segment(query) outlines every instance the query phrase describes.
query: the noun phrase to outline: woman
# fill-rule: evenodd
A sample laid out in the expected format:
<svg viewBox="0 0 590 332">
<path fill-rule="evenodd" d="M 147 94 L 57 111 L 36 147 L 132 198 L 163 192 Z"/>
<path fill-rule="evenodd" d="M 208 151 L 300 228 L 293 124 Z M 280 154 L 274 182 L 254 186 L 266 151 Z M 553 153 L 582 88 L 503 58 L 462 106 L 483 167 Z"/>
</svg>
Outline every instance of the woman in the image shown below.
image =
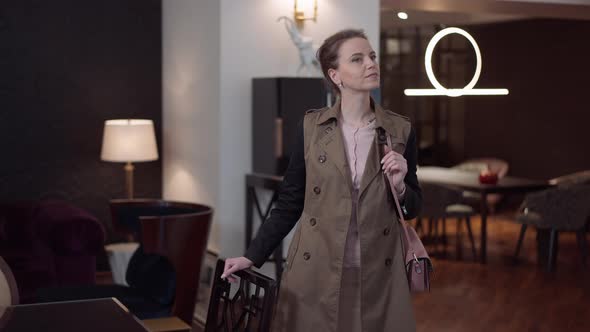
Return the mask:
<svg viewBox="0 0 590 332">
<path fill-rule="evenodd" d="M 408 119 L 389 111 L 385 111 L 370 98 L 370 91 L 379 87 L 380 81 L 376 55 L 363 32 L 358 30 L 344 30 L 326 39 L 318 51 L 318 59 L 325 77 L 338 96 L 334 107 L 308 111 L 305 115 L 298 139 L 281 187 L 276 205 L 269 218 L 262 226 L 244 257 L 227 259 L 223 276 L 234 282 L 233 272 L 253 266 L 260 267 L 275 248 L 297 223 L 297 228 L 290 246 L 281 285 L 273 326 L 273 331 L 355 331 L 415 331 L 415 325 L 411 299 L 405 274 L 395 206 L 390 201 L 382 171 L 387 173 L 391 186 L 399 196 L 406 219 L 415 218 L 421 203 L 421 192 L 416 175 L 416 139 Z M 396 146 L 401 147 L 400 153 L 385 148 L 385 156 L 381 159 L 375 134 L 382 127 Z"/>
</svg>

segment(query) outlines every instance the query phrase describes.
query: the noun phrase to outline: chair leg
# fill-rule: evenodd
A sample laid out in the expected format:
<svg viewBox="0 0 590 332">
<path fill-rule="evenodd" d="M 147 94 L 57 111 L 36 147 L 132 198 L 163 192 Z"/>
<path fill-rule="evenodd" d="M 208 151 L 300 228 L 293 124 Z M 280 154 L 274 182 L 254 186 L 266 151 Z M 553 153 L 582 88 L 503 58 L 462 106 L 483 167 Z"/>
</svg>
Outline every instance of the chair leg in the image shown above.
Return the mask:
<svg viewBox="0 0 590 332">
<path fill-rule="evenodd" d="M 549 253 L 549 257 L 547 267 L 547 271 L 550 272 L 554 270 L 555 268 L 555 264 L 557 248 L 558 235 L 558 231 L 555 229 L 551 229 L 550 234 Z"/>
<path fill-rule="evenodd" d="M 584 268 L 586 267 L 586 263 L 588 254 L 588 244 L 586 238 L 586 233 L 585 229 L 583 229 L 576 232 L 578 243 L 580 250 L 582 258 L 582 264 Z"/>
<path fill-rule="evenodd" d="M 517 259 L 519 255 L 519 253 L 521 249 L 525 233 L 527 229 L 528 225 L 526 224 L 522 224 L 520 232 L 519 237 L 516 248 L 514 256 L 514 259 Z"/>
<path fill-rule="evenodd" d="M 417 217 L 416 222 L 415 228 L 417 233 L 422 234 L 424 234 L 424 231 L 422 223 L 422 219 L 421 217 Z"/>
<path fill-rule="evenodd" d="M 431 216 L 429 220 L 430 226 L 428 226 L 428 233 L 430 234 L 430 238 L 435 251 L 438 250 L 438 223 L 436 219 L 437 218 L 432 217 Z"/>
<path fill-rule="evenodd" d="M 441 253 L 439 252 L 440 248 L 441 242 L 441 237 L 439 223 L 439 218 L 434 216 L 433 221 L 433 240 L 435 251 Z M 443 248 L 443 254 L 444 252 L 444 246 Z"/>
<path fill-rule="evenodd" d="M 462 260 L 462 223 L 463 219 L 460 217 L 457 218 L 456 238 L 456 255 L 458 260 Z"/>
<path fill-rule="evenodd" d="M 474 238 L 471 225 L 471 221 L 469 216 L 467 216 L 466 219 L 466 224 L 468 232 L 469 240 L 470 240 L 473 257 L 474 261 L 477 261 L 477 255 Z"/>
<path fill-rule="evenodd" d="M 442 219 L 442 242 L 444 247 L 446 248 L 447 242 L 446 224 L 446 219 L 444 216 Z"/>
</svg>

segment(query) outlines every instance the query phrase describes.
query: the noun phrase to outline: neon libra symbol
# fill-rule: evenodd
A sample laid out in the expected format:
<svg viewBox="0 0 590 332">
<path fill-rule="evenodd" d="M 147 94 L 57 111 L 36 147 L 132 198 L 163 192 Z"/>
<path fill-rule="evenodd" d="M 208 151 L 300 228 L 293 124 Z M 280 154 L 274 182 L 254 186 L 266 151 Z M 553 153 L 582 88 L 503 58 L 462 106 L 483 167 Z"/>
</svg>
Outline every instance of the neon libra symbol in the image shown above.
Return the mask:
<svg viewBox="0 0 590 332">
<path fill-rule="evenodd" d="M 474 89 L 480 75 L 482 66 L 481 61 L 481 54 L 478 45 L 472 36 L 464 30 L 455 27 L 446 28 L 436 33 L 429 43 L 426 50 L 425 57 L 425 68 L 429 80 L 435 89 L 405 89 L 404 92 L 406 96 L 438 96 L 445 95 L 451 97 L 458 97 L 464 95 L 506 95 L 510 92 L 506 89 Z M 454 33 L 459 34 L 465 37 L 472 45 L 475 51 L 476 59 L 476 67 L 474 75 L 471 81 L 463 89 L 447 89 L 436 79 L 432 67 L 432 54 L 437 43 L 445 36 Z"/>
</svg>

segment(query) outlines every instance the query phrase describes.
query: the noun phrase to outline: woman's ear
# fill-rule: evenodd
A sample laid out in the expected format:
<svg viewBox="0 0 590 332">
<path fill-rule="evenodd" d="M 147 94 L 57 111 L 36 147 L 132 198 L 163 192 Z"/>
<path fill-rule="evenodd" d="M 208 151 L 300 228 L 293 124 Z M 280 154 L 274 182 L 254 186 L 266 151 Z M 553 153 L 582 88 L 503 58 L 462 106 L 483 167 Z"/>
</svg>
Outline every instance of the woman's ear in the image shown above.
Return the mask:
<svg viewBox="0 0 590 332">
<path fill-rule="evenodd" d="M 340 78 L 338 71 L 332 68 L 331 67 L 328 71 L 328 74 L 331 80 L 334 84 L 338 85 L 341 83 Z"/>
</svg>

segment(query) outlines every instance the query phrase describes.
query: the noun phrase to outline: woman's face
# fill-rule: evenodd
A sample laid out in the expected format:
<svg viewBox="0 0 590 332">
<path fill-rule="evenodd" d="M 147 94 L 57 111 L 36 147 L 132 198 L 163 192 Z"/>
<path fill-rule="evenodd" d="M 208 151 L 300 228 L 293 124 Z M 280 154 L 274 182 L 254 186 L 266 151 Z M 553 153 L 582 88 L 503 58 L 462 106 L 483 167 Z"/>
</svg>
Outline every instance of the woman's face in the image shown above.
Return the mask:
<svg viewBox="0 0 590 332">
<path fill-rule="evenodd" d="M 376 54 L 367 39 L 361 38 L 351 38 L 342 43 L 339 50 L 338 69 L 329 69 L 329 74 L 333 82 L 338 85 L 341 83 L 345 86 L 340 88 L 342 90 L 350 89 L 356 91 L 370 91 L 380 86 L 380 76 L 379 67 L 376 58 Z"/>
</svg>

